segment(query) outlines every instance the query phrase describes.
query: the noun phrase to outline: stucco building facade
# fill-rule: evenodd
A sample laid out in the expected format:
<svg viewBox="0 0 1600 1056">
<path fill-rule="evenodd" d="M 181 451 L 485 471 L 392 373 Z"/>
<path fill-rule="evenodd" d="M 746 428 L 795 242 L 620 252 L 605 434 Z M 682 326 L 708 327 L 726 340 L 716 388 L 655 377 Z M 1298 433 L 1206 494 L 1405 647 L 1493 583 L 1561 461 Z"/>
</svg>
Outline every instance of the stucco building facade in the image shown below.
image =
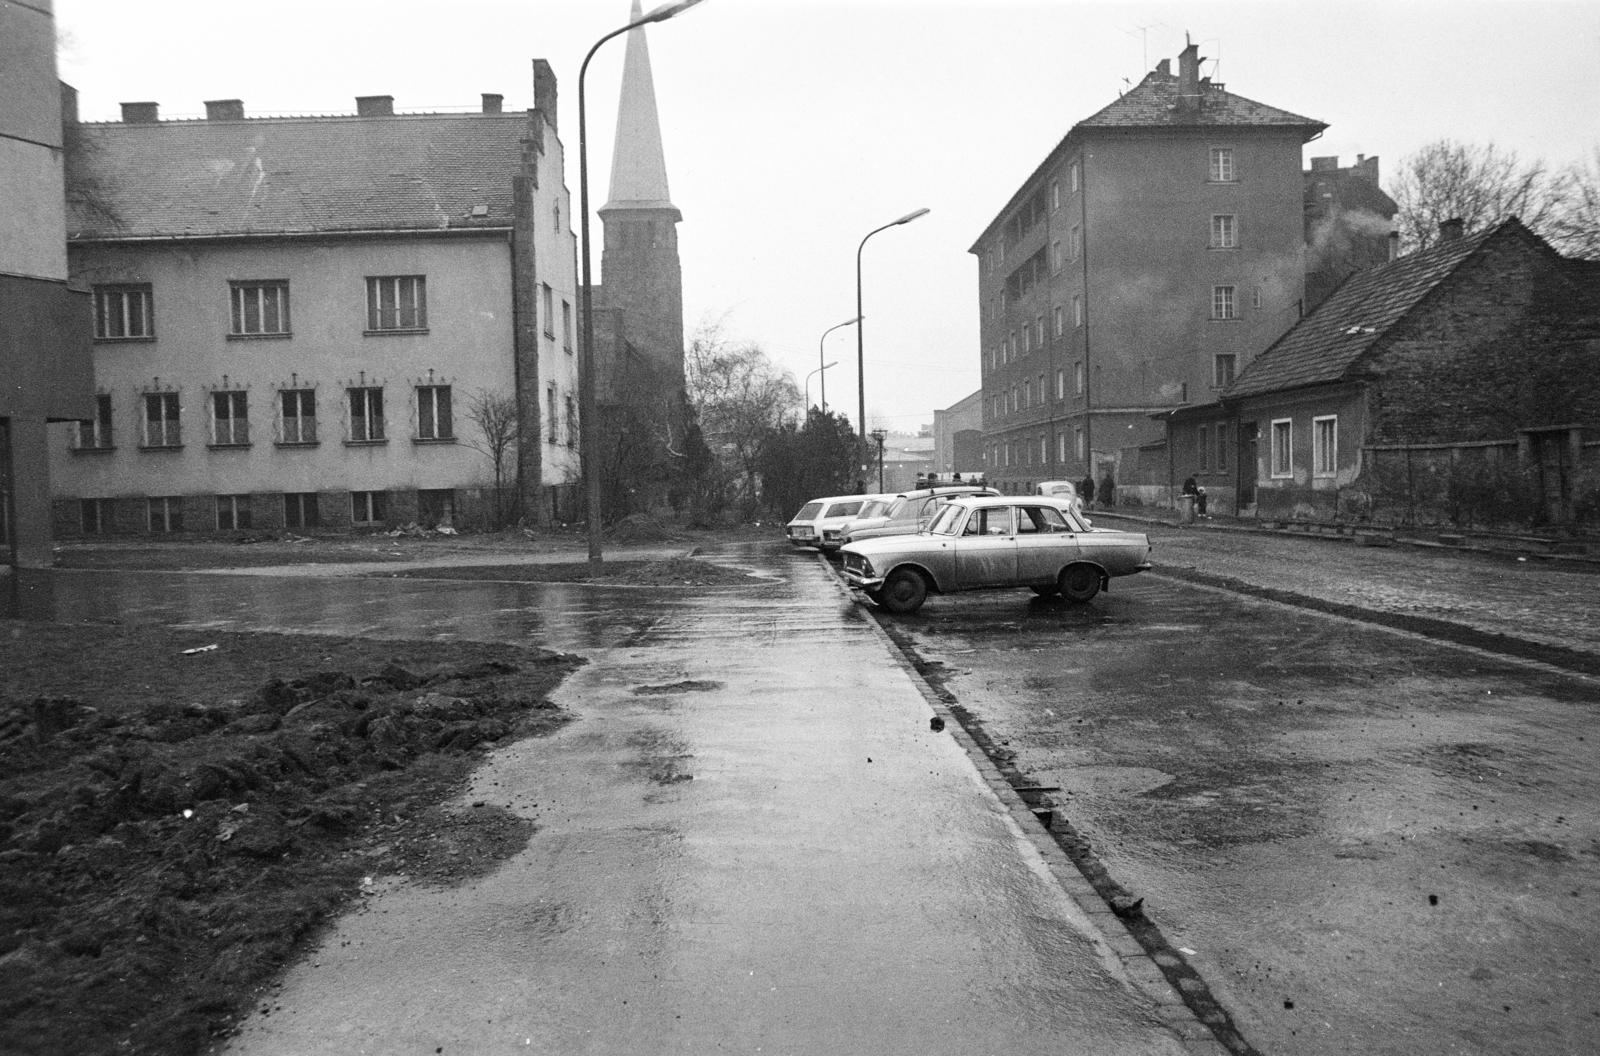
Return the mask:
<svg viewBox="0 0 1600 1056">
<path fill-rule="evenodd" d="M 1020 187 L 969 250 L 978 258 L 985 471 L 1004 490 L 1027 491 L 1035 481 L 1115 473 L 1121 453 L 1162 436 L 1150 415 L 1209 398 L 1300 316 L 1304 283 L 1302 146 L 1327 127 L 1320 122 L 1250 100 L 1201 77 L 1198 50 L 1191 44 L 1180 56 L 1176 75 L 1167 59 L 1118 100 L 1075 125 Z"/>
<path fill-rule="evenodd" d="M 162 121 L 156 103 L 123 103 L 123 121 L 82 125 L 70 243 L 71 274 L 93 294 L 94 390 L 93 409 L 79 424 L 58 426 L 52 444 L 56 529 L 63 535 L 359 526 L 486 524 L 510 510 L 529 520 L 548 520 L 569 506 L 578 476 L 577 279 L 553 71 L 542 59 L 534 62 L 534 109 L 503 113 L 499 95 L 485 95 L 477 114 L 397 114 L 390 96 L 361 97 L 355 115 L 252 119 L 241 100 L 211 100 L 204 120 Z"/>
</svg>

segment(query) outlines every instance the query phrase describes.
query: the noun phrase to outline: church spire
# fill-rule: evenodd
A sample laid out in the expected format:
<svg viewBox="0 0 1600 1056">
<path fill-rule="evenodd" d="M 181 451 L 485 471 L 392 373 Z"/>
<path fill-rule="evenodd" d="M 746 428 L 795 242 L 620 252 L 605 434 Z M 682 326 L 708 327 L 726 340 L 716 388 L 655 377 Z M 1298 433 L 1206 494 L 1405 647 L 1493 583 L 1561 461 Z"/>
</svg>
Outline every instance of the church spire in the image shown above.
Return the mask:
<svg viewBox="0 0 1600 1056">
<path fill-rule="evenodd" d="M 628 36 L 616 127 L 608 201 L 601 209 L 663 209 L 677 212 L 670 199 L 660 128 L 645 28 L 641 26 L 629 31 Z M 642 17 L 641 0 L 632 0 L 630 23 Z"/>
</svg>

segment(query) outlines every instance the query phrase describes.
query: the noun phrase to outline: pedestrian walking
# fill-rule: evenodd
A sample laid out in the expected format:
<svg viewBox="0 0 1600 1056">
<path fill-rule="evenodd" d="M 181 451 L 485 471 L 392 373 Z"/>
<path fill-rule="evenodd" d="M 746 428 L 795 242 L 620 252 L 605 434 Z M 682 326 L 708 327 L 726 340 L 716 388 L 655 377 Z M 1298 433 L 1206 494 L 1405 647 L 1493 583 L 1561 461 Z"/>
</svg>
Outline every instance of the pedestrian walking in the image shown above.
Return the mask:
<svg viewBox="0 0 1600 1056">
<path fill-rule="evenodd" d="M 1090 508 L 1093 504 L 1095 493 L 1095 483 L 1091 474 L 1085 477 L 1079 485 L 1079 489 L 1083 504 L 1085 509 Z"/>
<path fill-rule="evenodd" d="M 1207 509 L 1207 499 L 1206 490 L 1203 485 L 1196 485 L 1196 491 L 1197 513 L 1200 518 L 1208 518 Z"/>
</svg>

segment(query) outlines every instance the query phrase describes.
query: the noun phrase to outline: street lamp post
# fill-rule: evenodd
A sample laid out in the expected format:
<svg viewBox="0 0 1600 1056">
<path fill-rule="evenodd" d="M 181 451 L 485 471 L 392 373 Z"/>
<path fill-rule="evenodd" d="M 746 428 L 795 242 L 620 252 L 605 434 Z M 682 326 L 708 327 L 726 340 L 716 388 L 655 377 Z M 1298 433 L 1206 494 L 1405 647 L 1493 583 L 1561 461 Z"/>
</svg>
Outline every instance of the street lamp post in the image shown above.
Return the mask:
<svg viewBox="0 0 1600 1056">
<path fill-rule="evenodd" d="M 807 374 L 805 381 L 806 405 L 808 409 L 810 407 L 809 396 L 809 383 L 812 376 L 823 373 L 823 379 L 822 388 L 825 393 L 825 370 L 833 366 L 837 365 L 837 361 L 831 361 L 814 369 Z M 826 413 L 826 406 L 824 401 L 823 408 L 823 413 Z"/>
<path fill-rule="evenodd" d="M 879 493 L 884 493 L 884 443 L 886 435 L 886 431 L 880 428 L 872 430 L 870 435 L 876 442 L 878 449 L 878 473 Z"/>
<path fill-rule="evenodd" d="M 858 246 L 856 269 L 857 315 L 858 345 L 858 378 L 859 412 L 858 434 L 863 445 L 867 436 L 866 423 L 864 373 L 864 314 L 862 300 L 862 252 L 867 241 L 874 235 L 891 227 L 901 225 L 926 215 L 930 210 L 923 207 L 869 232 Z"/>
<path fill-rule="evenodd" d="M 822 362 L 824 352 L 823 348 L 826 336 L 833 331 L 860 322 L 860 316 L 856 317 L 831 327 L 824 331 L 819 340 L 819 363 Z M 825 373 L 821 381 L 820 394 L 820 401 L 823 414 L 827 413 Z"/>
<path fill-rule="evenodd" d="M 585 78 L 590 61 L 604 43 L 637 27 L 670 19 L 703 0 L 672 0 L 655 8 L 638 19 L 601 37 L 589 50 L 581 65 L 578 84 L 581 240 L 582 255 L 580 301 L 581 326 L 580 371 L 580 466 L 585 483 L 588 553 L 590 566 L 596 569 L 603 563 L 601 544 L 601 498 L 599 474 L 598 422 L 591 287 L 591 258 L 586 136 Z"/>
</svg>

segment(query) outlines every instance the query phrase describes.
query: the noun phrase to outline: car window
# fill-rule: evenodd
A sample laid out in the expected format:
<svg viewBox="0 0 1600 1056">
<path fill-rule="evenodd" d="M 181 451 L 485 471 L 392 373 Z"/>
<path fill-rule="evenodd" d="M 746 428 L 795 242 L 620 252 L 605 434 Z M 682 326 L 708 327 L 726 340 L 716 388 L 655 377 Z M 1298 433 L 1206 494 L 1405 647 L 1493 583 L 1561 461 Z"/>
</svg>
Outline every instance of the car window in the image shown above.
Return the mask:
<svg viewBox="0 0 1600 1056">
<path fill-rule="evenodd" d="M 813 519 L 817 516 L 823 505 L 821 502 L 809 502 L 804 505 L 791 520 L 806 520 Z"/>
<path fill-rule="evenodd" d="M 935 516 L 928 530 L 934 534 L 949 535 L 955 535 L 959 528 L 964 510 L 962 507 L 947 505 L 940 509 Z"/>
<path fill-rule="evenodd" d="M 856 516 L 862 505 L 862 500 L 854 500 L 846 502 L 834 503 L 823 516 L 828 517 Z"/>
<path fill-rule="evenodd" d="M 1076 512 L 1065 513 L 1064 516 L 1069 526 L 1068 530 L 1076 532 L 1087 532 L 1091 531 L 1089 524 Z"/>
<path fill-rule="evenodd" d="M 884 516 L 888 508 L 888 504 L 880 501 L 873 501 L 863 504 L 858 517 L 865 518 Z"/>
<path fill-rule="evenodd" d="M 1011 514 L 1011 507 L 988 507 L 975 510 L 967 523 L 963 534 L 969 536 L 981 535 L 992 536 L 1001 536 L 1010 534 Z"/>
<path fill-rule="evenodd" d="M 1071 530 L 1061 510 L 1055 507 L 1044 506 L 1036 507 L 1031 506 L 1018 508 L 1018 534 L 1066 532 Z"/>
</svg>

